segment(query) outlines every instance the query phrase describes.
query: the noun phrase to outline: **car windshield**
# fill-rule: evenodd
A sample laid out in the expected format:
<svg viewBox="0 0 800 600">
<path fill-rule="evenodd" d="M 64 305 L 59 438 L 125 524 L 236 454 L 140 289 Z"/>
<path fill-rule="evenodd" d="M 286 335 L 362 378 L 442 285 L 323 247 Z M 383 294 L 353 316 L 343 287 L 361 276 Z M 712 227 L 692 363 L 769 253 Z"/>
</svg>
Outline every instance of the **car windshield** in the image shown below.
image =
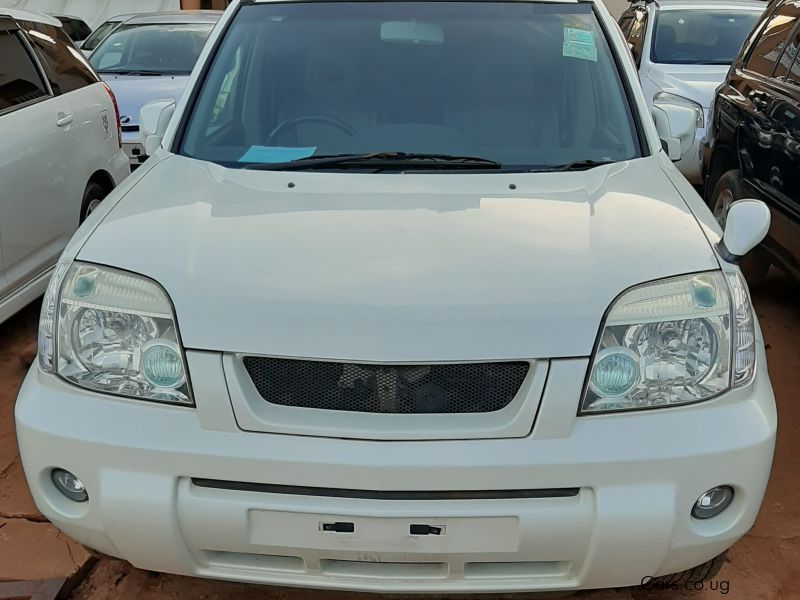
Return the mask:
<svg viewBox="0 0 800 600">
<path fill-rule="evenodd" d="M 81 47 L 85 50 L 94 50 L 99 44 L 121 21 L 107 21 L 95 30 L 84 42 Z"/>
<path fill-rule="evenodd" d="M 79 19 L 62 16 L 57 16 L 62 25 L 64 31 L 70 39 L 77 42 L 86 39 L 91 34 L 91 30 L 85 22 Z"/>
<path fill-rule="evenodd" d="M 303 160 L 303 166 L 322 156 L 396 153 L 392 161 L 402 164 L 410 155 L 419 155 L 416 169 L 455 157 L 475 169 L 494 161 L 504 168 L 531 170 L 581 161 L 616 162 L 640 156 L 637 133 L 617 65 L 589 3 L 463 2 L 325 2 L 309 3 L 266 3 L 241 6 L 223 40 L 191 111 L 181 146 L 182 154 L 235 167 Z M 333 169 L 343 166 L 335 160 L 317 163 Z"/>
<path fill-rule="evenodd" d="M 88 60 L 99 73 L 116 73 L 189 74 L 192 69 L 213 26 L 211 23 L 193 23 L 191 24 L 140 24 L 122 25 L 107 37 L 97 48 Z"/>
<path fill-rule="evenodd" d="M 694 9 L 690 10 L 663 10 L 659 13 L 653 38 L 651 62 L 666 64 L 701 64 L 724 65 L 731 64 L 738 54 L 744 41 L 761 15 L 760 11 L 750 10 Z"/>
</svg>

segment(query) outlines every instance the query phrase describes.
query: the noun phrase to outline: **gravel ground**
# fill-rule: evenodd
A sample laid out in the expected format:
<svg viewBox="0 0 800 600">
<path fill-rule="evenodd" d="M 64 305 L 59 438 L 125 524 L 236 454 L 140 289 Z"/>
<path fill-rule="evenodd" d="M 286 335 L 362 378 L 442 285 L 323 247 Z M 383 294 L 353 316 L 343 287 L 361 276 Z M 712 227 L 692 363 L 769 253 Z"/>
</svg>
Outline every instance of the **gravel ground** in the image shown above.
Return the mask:
<svg viewBox="0 0 800 600">
<path fill-rule="evenodd" d="M 94 562 L 80 546 L 53 528 L 35 509 L 26 488 L 17 456 L 12 417 L 14 399 L 28 361 L 32 359 L 38 306 L 31 306 L 0 327 L 0 581 L 71 576 L 78 585 L 70 597 L 83 600 L 140 599 L 205 599 L 238 600 L 261 598 L 279 600 L 343 600 L 347 598 L 375 598 L 364 594 L 315 592 L 229 583 L 145 572 L 134 568 L 122 561 L 104 558 Z M 800 479 L 795 475 L 800 449 L 800 348 L 796 336 L 800 337 L 800 308 L 797 302 L 800 286 L 782 274 L 773 272 L 766 285 L 753 295 L 766 340 L 770 371 L 778 403 L 780 428 L 772 476 L 762 510 L 754 529 L 729 551 L 729 559 L 718 576 L 701 590 L 673 592 L 644 590 L 637 588 L 580 593 L 571 597 L 595 600 L 643 600 L 659 598 L 689 598 L 697 600 L 722 597 L 746 600 L 800 598 L 800 505 L 796 500 L 800 495 Z"/>
</svg>

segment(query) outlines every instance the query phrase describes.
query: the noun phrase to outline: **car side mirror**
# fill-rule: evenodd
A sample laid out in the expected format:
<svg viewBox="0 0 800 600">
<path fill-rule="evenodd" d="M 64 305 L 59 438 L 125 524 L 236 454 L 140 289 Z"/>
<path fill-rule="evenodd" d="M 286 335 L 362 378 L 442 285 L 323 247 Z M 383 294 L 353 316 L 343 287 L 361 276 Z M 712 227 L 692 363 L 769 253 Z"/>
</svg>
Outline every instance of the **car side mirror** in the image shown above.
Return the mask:
<svg viewBox="0 0 800 600">
<path fill-rule="evenodd" d="M 726 216 L 723 238 L 717 246 L 722 258 L 731 263 L 738 263 L 740 259 L 759 244 L 766 236 L 770 226 L 771 218 L 770 210 L 764 202 L 751 199 L 743 199 L 731 204 Z"/>
<path fill-rule="evenodd" d="M 653 118 L 664 150 L 670 159 L 675 162 L 681 159 L 690 149 L 694 142 L 697 128 L 698 116 L 697 111 L 689 106 L 665 102 L 658 102 L 653 105 Z"/>
<path fill-rule="evenodd" d="M 144 148 L 144 154 L 149 157 L 160 147 L 169 122 L 175 110 L 176 104 L 175 100 L 170 99 L 168 100 L 159 100 L 151 102 L 143 106 L 140 112 L 139 120 L 140 132 L 140 141 Z"/>
</svg>

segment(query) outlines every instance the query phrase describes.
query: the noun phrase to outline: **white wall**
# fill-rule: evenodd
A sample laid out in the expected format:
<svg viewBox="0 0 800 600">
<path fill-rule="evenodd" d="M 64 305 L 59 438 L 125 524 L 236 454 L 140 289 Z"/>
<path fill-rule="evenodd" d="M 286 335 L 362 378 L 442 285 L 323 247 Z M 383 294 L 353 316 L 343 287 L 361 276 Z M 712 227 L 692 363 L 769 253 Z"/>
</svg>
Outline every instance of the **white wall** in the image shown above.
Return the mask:
<svg viewBox="0 0 800 600">
<path fill-rule="evenodd" d="M 623 11 L 629 6 L 629 0 L 603 0 L 609 10 L 614 17 L 618 18 Z"/>
<path fill-rule="evenodd" d="M 180 10 L 180 0 L 0 0 L 0 6 L 48 14 L 75 16 L 83 19 L 93 29 L 109 18 L 120 14 L 175 10 Z"/>
</svg>

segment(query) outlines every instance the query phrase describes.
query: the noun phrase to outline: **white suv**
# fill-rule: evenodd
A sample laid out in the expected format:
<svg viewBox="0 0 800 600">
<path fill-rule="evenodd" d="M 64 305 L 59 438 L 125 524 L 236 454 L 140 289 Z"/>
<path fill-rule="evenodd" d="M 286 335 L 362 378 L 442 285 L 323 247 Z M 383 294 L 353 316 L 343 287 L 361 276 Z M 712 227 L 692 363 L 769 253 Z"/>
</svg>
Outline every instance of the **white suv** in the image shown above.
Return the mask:
<svg viewBox="0 0 800 600">
<path fill-rule="evenodd" d="M 58 257 L 82 220 L 129 174 L 129 166 L 121 147 L 115 101 L 110 91 L 99 79 L 53 17 L 0 8 L 0 206 L 0 323 L 43 292 Z"/>
<path fill-rule="evenodd" d="M 66 250 L 44 298 L 38 360 L 25 379 L 16 404 L 17 434 L 25 473 L 39 510 L 59 528 L 88 546 L 146 569 L 262 583 L 384 592 L 501 592 L 625 586 L 710 563 L 685 578 L 712 574 L 721 554 L 753 525 L 769 478 L 777 418 L 761 334 L 736 260 L 765 236 L 770 212 L 761 202 L 745 200 L 731 206 L 724 237 L 707 206 L 672 164 L 682 137 L 694 135 L 692 113 L 680 104 L 661 106 L 654 127 L 622 35 L 601 1 L 262 1 L 233 2 L 212 33 L 178 106 L 166 100 L 146 105 L 140 121 L 149 160 L 94 213 Z"/>
<path fill-rule="evenodd" d="M 623 13 L 618 21 L 638 67 L 642 87 L 649 107 L 659 103 L 680 103 L 694 111 L 697 126 L 695 138 L 685 141 L 678 167 L 688 180 L 695 185 L 702 185 L 701 164 L 702 143 L 706 135 L 711 103 L 716 89 L 724 81 L 731 64 L 767 5 L 763 0 L 639 0 Z"/>
</svg>

